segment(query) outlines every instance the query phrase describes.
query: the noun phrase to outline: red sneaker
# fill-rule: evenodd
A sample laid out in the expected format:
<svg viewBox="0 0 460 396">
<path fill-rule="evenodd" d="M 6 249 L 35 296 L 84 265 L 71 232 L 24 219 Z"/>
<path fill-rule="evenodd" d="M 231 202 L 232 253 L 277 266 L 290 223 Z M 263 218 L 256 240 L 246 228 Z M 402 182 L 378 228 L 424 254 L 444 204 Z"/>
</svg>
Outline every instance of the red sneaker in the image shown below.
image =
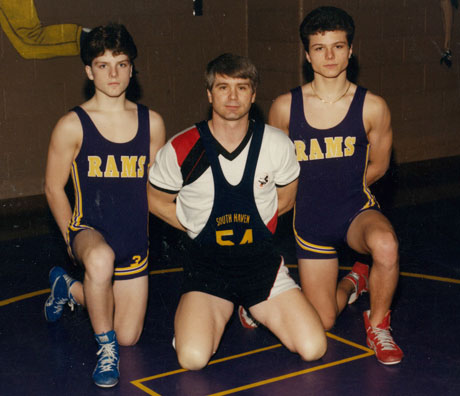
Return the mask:
<svg viewBox="0 0 460 396">
<path fill-rule="evenodd" d="M 251 329 L 257 328 L 259 324 L 250 314 L 250 313 L 246 311 L 243 307 L 244 306 L 239 306 L 238 309 L 238 314 L 241 324 L 244 328 Z"/>
<path fill-rule="evenodd" d="M 365 264 L 356 261 L 352 268 L 351 272 L 350 272 L 343 278 L 352 282 L 356 290 L 349 296 L 348 304 L 351 304 L 355 302 L 361 294 L 368 291 L 369 266 Z"/>
<path fill-rule="evenodd" d="M 364 322 L 367 335 L 367 343 L 368 347 L 374 350 L 377 360 L 382 363 L 387 365 L 391 365 L 400 363 L 404 355 L 402 351 L 394 341 L 391 335 L 390 318 L 390 311 L 388 311 L 381 323 L 376 327 L 372 327 L 369 321 L 369 310 L 364 312 Z"/>
</svg>

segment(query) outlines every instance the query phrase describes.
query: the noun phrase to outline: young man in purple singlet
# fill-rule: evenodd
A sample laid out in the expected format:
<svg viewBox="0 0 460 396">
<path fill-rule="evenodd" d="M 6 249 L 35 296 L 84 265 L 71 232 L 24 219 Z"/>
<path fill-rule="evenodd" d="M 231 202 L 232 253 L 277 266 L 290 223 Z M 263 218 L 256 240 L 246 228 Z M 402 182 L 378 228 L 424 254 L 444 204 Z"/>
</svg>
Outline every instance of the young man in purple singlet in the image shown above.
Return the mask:
<svg viewBox="0 0 460 396">
<path fill-rule="evenodd" d="M 133 62 L 138 52 L 131 36 L 123 25 L 110 24 L 94 28 L 83 42 L 81 54 L 87 76 L 94 83 L 95 93 L 91 99 L 73 109 L 59 120 L 52 133 L 47 160 L 45 192 L 50 208 L 74 260 L 82 265 L 85 271 L 83 283 L 74 280 L 60 267 L 53 267 L 50 273 L 51 293 L 45 304 L 45 318 L 52 323 L 59 319 L 66 303 L 86 305 L 99 348 L 97 365 L 93 373 L 93 380 L 99 387 L 113 387 L 119 381 L 119 361 L 118 344 L 127 346 L 136 344 L 142 332 L 148 297 L 148 233 L 147 173 L 149 163 L 154 161 L 157 150 L 164 144 L 165 134 L 163 121 L 160 115 L 127 99 L 126 94 L 133 72 Z M 64 189 L 70 175 L 74 184 L 75 204 L 72 210 Z"/>
<path fill-rule="evenodd" d="M 293 140 L 301 170 L 294 214 L 294 228 L 300 277 L 303 293 L 318 311 L 325 329 L 329 329 L 334 325 L 337 315 L 363 292 L 370 291 L 370 310 L 364 311 L 364 322 L 367 335 L 367 344 L 375 351 L 377 359 L 383 364 L 398 364 L 404 355 L 390 334 L 390 307 L 399 277 L 398 241 L 391 224 L 383 214 L 368 187 L 384 175 L 389 165 L 392 142 L 390 111 L 382 98 L 347 80 L 347 69 L 352 52 L 354 21 L 344 10 L 333 7 L 319 7 L 306 16 L 300 27 L 300 34 L 306 53 L 306 58 L 313 70 L 314 80 L 275 99 L 269 113 L 269 124 L 280 128 Z M 357 262 L 350 273 L 338 283 L 338 263 L 336 247 L 344 242 L 358 253 L 371 255 L 373 261 L 370 275 L 368 266 Z"/>
</svg>

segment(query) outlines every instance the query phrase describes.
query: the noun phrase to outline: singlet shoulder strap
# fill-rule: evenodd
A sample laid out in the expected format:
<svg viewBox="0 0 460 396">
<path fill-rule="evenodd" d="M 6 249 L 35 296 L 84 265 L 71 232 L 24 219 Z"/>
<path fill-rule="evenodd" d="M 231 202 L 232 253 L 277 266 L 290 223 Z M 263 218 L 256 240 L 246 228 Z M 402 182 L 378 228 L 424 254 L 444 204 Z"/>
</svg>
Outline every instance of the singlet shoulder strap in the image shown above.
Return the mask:
<svg viewBox="0 0 460 396">
<path fill-rule="evenodd" d="M 367 89 L 357 85 L 356 91 L 352 102 L 351 106 L 358 106 L 362 107 L 363 102 L 364 104 L 364 100 L 367 90 Z"/>
<path fill-rule="evenodd" d="M 74 111 L 77 115 L 82 123 L 82 124 L 85 123 L 91 122 L 92 124 L 91 120 L 88 115 L 83 109 L 83 108 L 79 106 L 75 106 L 69 111 Z"/>
<path fill-rule="evenodd" d="M 297 87 L 292 89 L 291 92 L 292 100 L 291 98 L 290 119 L 291 121 L 295 119 L 299 113 L 299 109 L 301 109 L 303 115 L 303 101 L 301 85 Z"/>
</svg>

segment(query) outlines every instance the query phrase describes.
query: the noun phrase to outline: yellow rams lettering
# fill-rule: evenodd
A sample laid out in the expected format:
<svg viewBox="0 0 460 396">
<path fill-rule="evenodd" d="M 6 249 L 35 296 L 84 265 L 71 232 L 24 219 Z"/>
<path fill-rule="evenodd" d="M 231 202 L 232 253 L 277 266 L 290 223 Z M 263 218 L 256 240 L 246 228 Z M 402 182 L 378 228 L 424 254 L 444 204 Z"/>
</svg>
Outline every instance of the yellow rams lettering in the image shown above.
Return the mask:
<svg viewBox="0 0 460 396">
<path fill-rule="evenodd" d="M 141 156 L 139 159 L 138 164 L 137 176 L 138 178 L 142 178 L 144 175 L 144 171 L 145 167 L 144 166 L 146 161 L 146 157 L 145 156 Z"/>
<path fill-rule="evenodd" d="M 308 157 L 306 153 L 305 154 L 306 147 L 305 143 L 302 141 L 296 140 L 295 142 L 294 140 L 296 150 L 297 160 L 299 162 L 308 160 Z"/>
<path fill-rule="evenodd" d="M 113 177 L 117 178 L 120 174 L 117 168 L 117 167 L 114 156 L 112 155 L 108 155 L 107 158 L 106 167 L 104 173 L 104 177 Z"/>
<path fill-rule="evenodd" d="M 347 136 L 345 139 L 340 136 L 337 137 L 323 137 L 324 145 L 321 146 L 319 141 L 315 138 L 310 139 L 309 155 L 307 155 L 308 148 L 305 142 L 301 140 L 295 140 L 294 142 L 298 161 L 319 160 L 332 158 L 349 157 L 354 155 L 355 151 L 356 137 L 352 136 Z"/>
<path fill-rule="evenodd" d="M 317 139 L 311 139 L 310 142 L 310 160 L 313 160 L 324 159 L 324 155 L 321 150 L 321 148 Z"/>
<path fill-rule="evenodd" d="M 124 177 L 129 177 L 131 178 L 136 177 L 136 172 L 137 156 L 130 156 L 132 157 L 125 156 L 121 156 L 122 166 L 122 172 L 121 176 Z"/>
<path fill-rule="evenodd" d="M 349 136 L 345 138 L 345 148 L 344 152 L 345 156 L 353 156 L 355 149 L 356 137 L 353 137 Z"/>
<path fill-rule="evenodd" d="M 96 156 L 88 156 L 88 177 L 127 178 L 140 178 L 144 177 L 145 173 L 146 156 L 120 156 L 119 160 L 116 159 L 114 155 L 107 155 L 104 166 L 102 157 Z"/>
<path fill-rule="evenodd" d="M 324 139 L 324 140 L 326 144 L 326 158 L 332 158 L 343 157 L 342 147 L 343 137 L 338 137 L 334 138 L 328 137 Z"/>
<path fill-rule="evenodd" d="M 88 156 L 89 167 L 88 172 L 88 177 L 102 177 L 103 175 L 100 169 L 102 162 L 101 158 L 98 156 Z"/>
</svg>

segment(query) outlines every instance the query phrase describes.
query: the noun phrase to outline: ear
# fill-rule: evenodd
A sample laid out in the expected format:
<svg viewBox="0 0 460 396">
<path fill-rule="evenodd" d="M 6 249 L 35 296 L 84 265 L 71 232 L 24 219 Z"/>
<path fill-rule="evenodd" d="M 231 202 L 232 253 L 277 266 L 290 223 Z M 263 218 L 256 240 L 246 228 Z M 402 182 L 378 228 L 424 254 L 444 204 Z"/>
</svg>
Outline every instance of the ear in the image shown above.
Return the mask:
<svg viewBox="0 0 460 396">
<path fill-rule="evenodd" d="M 251 103 L 254 103 L 256 98 L 256 91 L 253 91 L 252 98 L 251 99 Z"/>
<path fill-rule="evenodd" d="M 87 65 L 85 67 L 85 71 L 87 75 L 88 79 L 93 80 L 94 80 L 94 77 L 92 71 L 91 66 Z"/>
<path fill-rule="evenodd" d="M 212 104 L 212 94 L 210 90 L 208 88 L 207 90 L 207 94 L 209 103 Z"/>
<path fill-rule="evenodd" d="M 353 51 L 353 44 L 350 45 L 350 46 L 348 58 L 350 59 L 352 55 Z"/>
<path fill-rule="evenodd" d="M 309 63 L 311 64 L 311 59 L 309 53 L 306 51 L 305 53 L 306 59 L 308 62 Z"/>
<path fill-rule="evenodd" d="M 132 78 L 133 74 L 133 66 L 134 65 L 130 64 L 130 78 Z"/>
</svg>

